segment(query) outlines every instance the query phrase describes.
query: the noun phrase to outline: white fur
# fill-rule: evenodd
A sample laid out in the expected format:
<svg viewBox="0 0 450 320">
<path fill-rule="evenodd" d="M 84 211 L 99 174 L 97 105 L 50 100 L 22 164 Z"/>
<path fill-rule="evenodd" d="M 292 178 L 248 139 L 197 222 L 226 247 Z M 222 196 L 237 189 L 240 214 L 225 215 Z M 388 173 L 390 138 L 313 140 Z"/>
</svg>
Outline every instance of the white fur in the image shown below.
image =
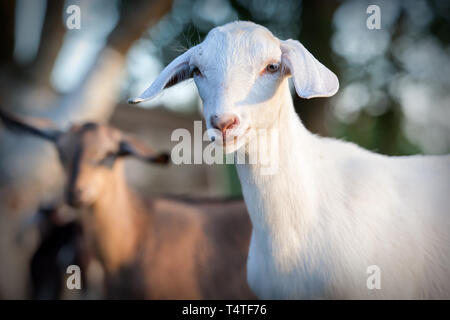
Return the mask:
<svg viewBox="0 0 450 320">
<path fill-rule="evenodd" d="M 251 287 L 260 298 L 349 298 L 353 299 L 374 298 L 450 298 L 450 216 L 449 212 L 450 170 L 450 156 L 436 156 L 388 157 L 364 150 L 353 144 L 333 139 L 315 136 L 306 130 L 295 112 L 288 87 L 287 75 L 292 75 L 297 94 L 306 98 L 334 95 L 338 88 L 337 77 L 313 57 L 299 42 L 291 40 L 282 41 L 274 37 L 267 29 L 249 22 L 235 22 L 212 30 L 203 43 L 191 49 L 169 66 L 144 94 L 131 102 L 138 102 L 154 97 L 169 80 L 166 75 L 187 74 L 187 68 L 199 67 L 203 75 L 194 77 L 204 105 L 204 114 L 207 125 L 211 128 L 210 117 L 235 114 L 241 123 L 229 133 L 237 138 L 231 151 L 239 150 L 249 142 L 242 138 L 247 129 L 279 129 L 279 168 L 275 175 L 260 175 L 259 164 L 236 165 L 253 226 L 253 231 L 248 260 L 248 280 Z M 369 290 L 365 284 L 369 275 L 365 272 L 371 264 L 381 268 L 381 289 Z M 279 61 L 283 68 L 274 74 L 261 72 L 269 61 Z"/>
</svg>

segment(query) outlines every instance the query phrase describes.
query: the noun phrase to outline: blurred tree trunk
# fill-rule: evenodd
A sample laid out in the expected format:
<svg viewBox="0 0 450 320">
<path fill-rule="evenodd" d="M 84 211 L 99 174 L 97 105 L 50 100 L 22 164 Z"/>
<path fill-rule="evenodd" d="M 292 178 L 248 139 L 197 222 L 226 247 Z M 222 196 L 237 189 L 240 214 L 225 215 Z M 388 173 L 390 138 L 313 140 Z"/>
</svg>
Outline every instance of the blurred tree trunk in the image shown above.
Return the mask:
<svg viewBox="0 0 450 320">
<path fill-rule="evenodd" d="M 337 1 L 315 0 L 317 1 L 302 1 L 302 13 L 301 22 L 302 26 L 300 38 L 299 39 L 302 43 L 317 59 L 331 70 L 335 70 L 335 65 L 332 59 L 332 50 L 330 46 L 330 41 L 332 33 L 332 27 L 333 15 L 339 4 Z M 325 136 L 329 134 L 325 125 L 326 109 L 326 104 L 328 100 L 319 98 L 306 100 L 295 95 L 294 102 L 297 111 L 305 126 L 311 131 Z"/>
<path fill-rule="evenodd" d="M 46 115 L 62 125 L 66 125 L 70 122 L 91 120 L 103 122 L 107 121 L 113 112 L 120 89 L 119 85 L 121 80 L 125 62 L 125 56 L 132 45 L 146 31 L 159 20 L 162 16 L 168 12 L 171 6 L 171 1 L 160 0 L 156 1 L 141 0 L 133 2 L 123 2 L 123 11 L 120 20 L 108 38 L 107 43 L 98 56 L 95 64 L 77 89 L 72 92 L 61 99 L 55 113 L 50 112 Z"/>
<path fill-rule="evenodd" d="M 30 81 L 36 85 L 42 85 L 50 88 L 50 75 L 59 52 L 62 46 L 66 30 L 66 29 L 63 23 L 62 16 L 64 8 L 64 1 L 48 1 L 45 18 L 42 31 L 42 36 L 41 41 L 37 55 L 35 59 L 26 69 Z"/>
</svg>

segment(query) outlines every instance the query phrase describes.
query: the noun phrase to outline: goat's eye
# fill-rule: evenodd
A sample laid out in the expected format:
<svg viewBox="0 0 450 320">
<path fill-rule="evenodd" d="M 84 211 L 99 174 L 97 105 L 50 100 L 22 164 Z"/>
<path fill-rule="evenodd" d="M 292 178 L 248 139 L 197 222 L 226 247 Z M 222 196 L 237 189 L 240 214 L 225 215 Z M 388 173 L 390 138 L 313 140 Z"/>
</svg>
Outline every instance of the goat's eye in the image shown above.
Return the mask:
<svg viewBox="0 0 450 320">
<path fill-rule="evenodd" d="M 197 66 L 192 66 L 190 72 L 193 76 L 201 76 L 202 74 L 200 70 Z"/>
<path fill-rule="evenodd" d="M 274 73 L 278 71 L 279 70 L 279 66 L 281 66 L 277 63 L 271 63 L 266 66 L 266 70 L 271 73 Z"/>
</svg>

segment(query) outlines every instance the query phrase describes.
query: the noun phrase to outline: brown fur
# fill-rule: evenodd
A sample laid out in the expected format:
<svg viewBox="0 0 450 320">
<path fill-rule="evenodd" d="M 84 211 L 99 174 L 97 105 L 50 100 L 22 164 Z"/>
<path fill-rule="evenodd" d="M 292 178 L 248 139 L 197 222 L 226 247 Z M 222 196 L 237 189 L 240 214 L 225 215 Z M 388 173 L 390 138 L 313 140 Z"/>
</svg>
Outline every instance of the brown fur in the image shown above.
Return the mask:
<svg viewBox="0 0 450 320">
<path fill-rule="evenodd" d="M 66 192 L 68 203 L 82 209 L 82 222 L 86 234 L 105 270 L 108 298 L 186 299 L 255 299 L 246 282 L 246 263 L 251 231 L 251 225 L 244 202 L 240 200 L 201 200 L 189 201 L 158 197 L 151 198 L 146 202 L 126 185 L 123 167 L 123 155 L 133 155 L 145 161 L 156 163 L 164 161 L 165 157 L 156 153 L 137 139 L 108 126 L 95 124 L 74 125 L 67 132 L 55 131 L 54 127 L 38 126 L 3 113 L 0 117 L 11 126 L 25 129 L 29 133 L 36 134 L 55 143 L 68 179 Z"/>
<path fill-rule="evenodd" d="M 86 227 L 106 272 L 108 295 L 112 298 L 185 299 L 244 299 L 255 298 L 249 289 L 246 280 L 246 263 L 251 227 L 244 202 L 240 200 L 218 202 L 192 203 L 160 197 L 151 198 L 146 204 L 126 186 L 120 159 L 115 165 L 107 187 L 100 198 L 91 205 L 83 216 L 83 223 Z"/>
</svg>

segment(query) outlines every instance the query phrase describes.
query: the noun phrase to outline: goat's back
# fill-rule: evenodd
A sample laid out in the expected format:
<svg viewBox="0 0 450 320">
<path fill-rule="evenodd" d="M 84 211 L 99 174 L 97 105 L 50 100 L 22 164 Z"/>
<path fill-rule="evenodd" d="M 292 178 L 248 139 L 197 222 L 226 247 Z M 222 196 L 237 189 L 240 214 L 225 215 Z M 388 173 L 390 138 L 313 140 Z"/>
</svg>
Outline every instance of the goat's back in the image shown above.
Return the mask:
<svg viewBox="0 0 450 320">
<path fill-rule="evenodd" d="M 251 231 L 251 225 L 244 202 L 240 200 L 197 200 L 193 201 L 158 198 L 151 201 L 151 213 L 147 230 L 148 234 L 145 240 L 146 246 L 142 248 L 143 264 L 145 268 L 146 297 L 153 299 L 244 299 L 255 298 L 248 287 L 246 279 L 246 264 Z"/>
</svg>

